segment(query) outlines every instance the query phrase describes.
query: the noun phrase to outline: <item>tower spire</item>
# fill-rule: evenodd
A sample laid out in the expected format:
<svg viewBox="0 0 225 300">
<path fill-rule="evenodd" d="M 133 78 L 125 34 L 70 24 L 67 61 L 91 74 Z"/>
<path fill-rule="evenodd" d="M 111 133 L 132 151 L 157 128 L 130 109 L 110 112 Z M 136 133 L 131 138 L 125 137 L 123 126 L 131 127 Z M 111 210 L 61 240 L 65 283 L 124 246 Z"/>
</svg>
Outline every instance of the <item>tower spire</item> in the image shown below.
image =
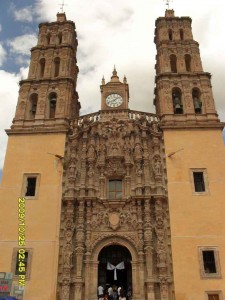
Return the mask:
<svg viewBox="0 0 225 300">
<path fill-rule="evenodd" d="M 115 65 L 114 64 L 113 76 L 117 76 L 117 73 Z"/>
<path fill-rule="evenodd" d="M 168 9 L 172 9 L 170 7 L 170 3 L 174 1 L 172 0 L 164 0 L 165 4 L 168 8 Z"/>
<path fill-rule="evenodd" d="M 65 13 L 64 8 L 66 5 L 64 2 L 64 0 L 61 1 L 63 2 L 59 4 L 60 6 L 61 13 Z"/>
</svg>

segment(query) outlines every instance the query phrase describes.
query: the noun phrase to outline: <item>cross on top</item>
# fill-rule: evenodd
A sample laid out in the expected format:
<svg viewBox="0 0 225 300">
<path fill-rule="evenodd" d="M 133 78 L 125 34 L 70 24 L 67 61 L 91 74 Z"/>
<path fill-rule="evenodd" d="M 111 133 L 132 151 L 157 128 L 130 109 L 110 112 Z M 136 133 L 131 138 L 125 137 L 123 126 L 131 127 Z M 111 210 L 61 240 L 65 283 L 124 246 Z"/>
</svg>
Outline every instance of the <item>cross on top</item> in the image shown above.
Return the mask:
<svg viewBox="0 0 225 300">
<path fill-rule="evenodd" d="M 167 6 L 168 6 L 168 10 L 170 7 L 170 3 L 174 0 L 163 0 L 165 1 Z"/>
<path fill-rule="evenodd" d="M 62 0 L 62 4 L 58 4 L 62 7 L 60 7 L 62 14 L 64 11 L 64 7 L 65 5 L 64 0 Z"/>
</svg>

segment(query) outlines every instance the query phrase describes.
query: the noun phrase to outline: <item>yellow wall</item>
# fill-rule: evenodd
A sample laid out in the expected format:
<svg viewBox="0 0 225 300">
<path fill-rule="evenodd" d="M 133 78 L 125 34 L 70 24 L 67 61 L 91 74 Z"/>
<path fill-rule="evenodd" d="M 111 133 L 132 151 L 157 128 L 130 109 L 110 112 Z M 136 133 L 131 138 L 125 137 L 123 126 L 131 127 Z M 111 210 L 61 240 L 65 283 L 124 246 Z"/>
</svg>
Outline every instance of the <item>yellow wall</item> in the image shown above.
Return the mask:
<svg viewBox="0 0 225 300">
<path fill-rule="evenodd" d="M 55 294 L 58 264 L 58 248 L 62 185 L 62 161 L 47 153 L 59 154 L 58 155 L 64 156 L 65 142 L 65 134 L 39 134 L 35 135 L 23 135 L 9 136 L 2 181 L 0 192 L 0 205 L 1 209 L 0 228 L 0 272 L 11 272 L 11 265 L 13 248 L 18 247 L 18 204 L 17 200 L 21 195 L 23 176 L 24 173 L 40 173 L 40 182 L 38 199 L 26 200 L 26 248 L 33 248 L 31 272 L 31 279 L 26 282 L 25 293 L 25 300 L 49 300 L 55 299 Z"/>
<path fill-rule="evenodd" d="M 220 130 L 207 129 L 205 130 L 165 130 L 164 135 L 166 158 L 168 185 L 168 193 L 170 214 L 173 264 L 176 300 L 206 300 L 206 291 L 222 291 L 225 295 L 225 197 L 225 149 L 222 138 L 222 134 Z M 200 267 L 198 249 L 201 246 L 217 246 L 219 250 L 219 254 L 222 279 L 201 279 L 200 274 Z M 190 168 L 207 168 L 209 194 L 198 196 L 193 194 L 191 183 Z M 184 149 L 169 157 L 167 155 L 184 147 Z"/>
</svg>

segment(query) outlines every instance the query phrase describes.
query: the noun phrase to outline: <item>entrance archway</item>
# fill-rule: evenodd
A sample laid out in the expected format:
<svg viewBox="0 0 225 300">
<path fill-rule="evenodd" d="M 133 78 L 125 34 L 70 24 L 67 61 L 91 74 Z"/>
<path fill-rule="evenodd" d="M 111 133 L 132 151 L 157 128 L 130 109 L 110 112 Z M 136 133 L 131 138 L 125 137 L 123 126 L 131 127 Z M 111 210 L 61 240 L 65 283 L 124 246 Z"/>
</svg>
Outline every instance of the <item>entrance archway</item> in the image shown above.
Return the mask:
<svg viewBox="0 0 225 300">
<path fill-rule="evenodd" d="M 118 287 L 123 286 L 126 290 L 130 286 L 132 286 L 132 272 L 131 261 L 132 259 L 131 254 L 127 248 L 123 246 L 119 245 L 110 245 L 103 248 L 100 252 L 98 256 L 99 265 L 98 266 L 98 284 L 101 284 L 106 287 L 108 285 L 114 285 Z M 116 271 L 107 269 L 107 263 L 111 264 L 111 267 L 120 265 Z M 123 266 L 122 261 L 124 264 L 124 269 Z M 116 279 L 115 276 L 115 271 L 116 273 Z"/>
</svg>

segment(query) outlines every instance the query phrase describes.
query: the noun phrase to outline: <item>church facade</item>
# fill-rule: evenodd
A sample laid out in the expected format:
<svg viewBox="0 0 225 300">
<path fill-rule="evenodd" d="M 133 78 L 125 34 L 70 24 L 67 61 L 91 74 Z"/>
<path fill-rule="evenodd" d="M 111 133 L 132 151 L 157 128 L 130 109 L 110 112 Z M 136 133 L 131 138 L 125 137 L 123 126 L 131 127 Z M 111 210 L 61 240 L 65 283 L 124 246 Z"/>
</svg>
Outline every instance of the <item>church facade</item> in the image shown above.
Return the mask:
<svg viewBox="0 0 225 300">
<path fill-rule="evenodd" d="M 132 300 L 222 300 L 225 292 L 225 223 L 223 218 L 225 185 L 225 152 L 221 131 L 224 124 L 219 121 L 213 98 L 210 73 L 203 71 L 198 43 L 193 39 L 190 17 L 176 17 L 173 10 L 166 10 L 165 16 L 156 19 L 155 42 L 157 50 L 154 104 L 156 108 L 156 114 L 129 109 L 129 88 L 126 77 L 120 80 L 115 67 L 110 81 L 106 83 L 103 77 L 101 87 L 101 111 L 81 116 L 76 85 L 79 70 L 76 62 L 77 40 L 74 22 L 67 20 L 64 13 L 58 13 L 56 22 L 39 24 L 38 44 L 31 50 L 31 59 L 28 78 L 20 83 L 19 97 L 14 120 L 10 129 L 6 131 L 9 138 L 0 193 L 1 208 L 4 213 L 1 217 L 1 255 L 0 260 L 1 272 L 13 273 L 13 286 L 26 284 L 19 299 L 40 300 L 97 300 L 97 287 L 111 285 L 122 286 L 127 290 L 132 289 Z"/>
</svg>

